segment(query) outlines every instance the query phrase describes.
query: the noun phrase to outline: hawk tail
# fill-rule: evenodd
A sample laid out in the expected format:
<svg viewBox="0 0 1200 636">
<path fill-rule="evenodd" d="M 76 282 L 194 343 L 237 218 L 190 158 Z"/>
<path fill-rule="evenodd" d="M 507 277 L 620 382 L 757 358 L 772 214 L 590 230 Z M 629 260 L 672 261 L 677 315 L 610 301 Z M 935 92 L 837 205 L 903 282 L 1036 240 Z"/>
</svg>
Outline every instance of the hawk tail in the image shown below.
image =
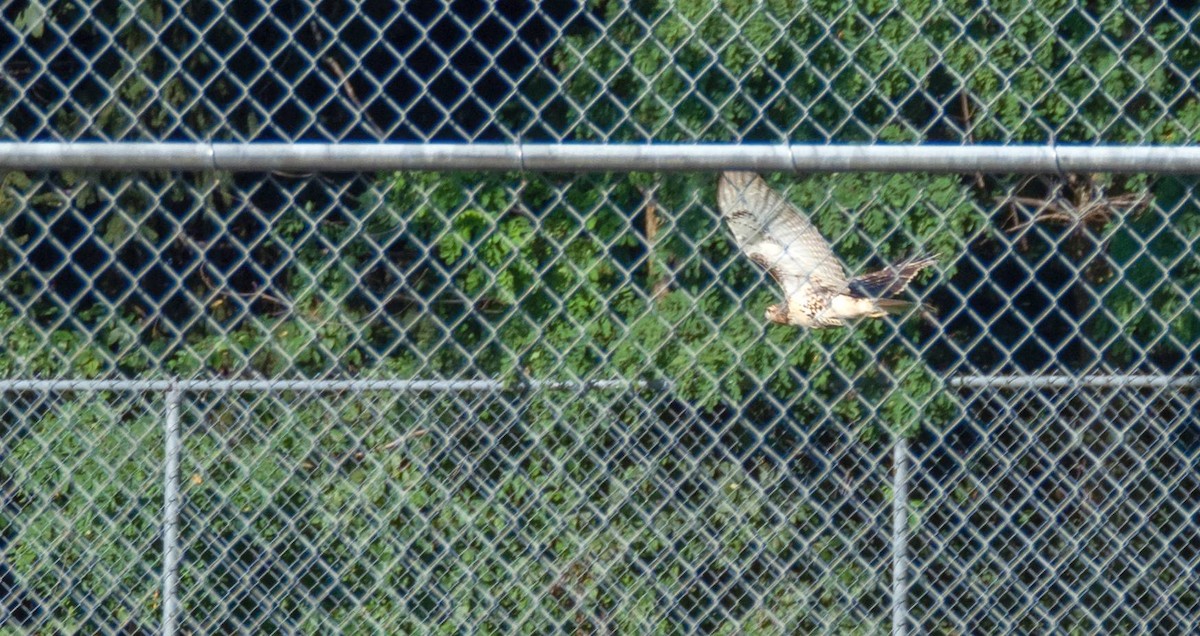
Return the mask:
<svg viewBox="0 0 1200 636">
<path fill-rule="evenodd" d="M 904 291 L 912 279 L 921 271 L 935 264 L 937 259 L 933 257 L 915 257 L 878 271 L 865 274 L 849 282 L 849 290 L 851 295 L 864 298 L 880 299 L 896 295 Z"/>
<path fill-rule="evenodd" d="M 935 309 L 932 305 L 904 300 L 890 299 L 875 299 L 875 304 L 880 310 L 892 315 L 898 315 L 907 313 L 912 307 L 917 306 L 918 311 L 922 318 L 931 322 L 935 322 Z"/>
</svg>

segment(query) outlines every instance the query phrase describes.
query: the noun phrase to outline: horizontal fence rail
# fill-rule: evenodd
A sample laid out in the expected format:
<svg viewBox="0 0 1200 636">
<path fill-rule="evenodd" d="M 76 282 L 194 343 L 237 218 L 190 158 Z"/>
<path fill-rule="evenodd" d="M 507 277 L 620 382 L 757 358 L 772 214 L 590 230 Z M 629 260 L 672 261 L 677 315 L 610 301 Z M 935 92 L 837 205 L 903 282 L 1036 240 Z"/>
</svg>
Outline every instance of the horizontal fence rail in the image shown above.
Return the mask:
<svg viewBox="0 0 1200 636">
<path fill-rule="evenodd" d="M 850 172 L 1004 173 L 1012 174 L 1113 173 L 1200 174 L 1200 147 L 1181 146 L 1021 145 L 879 145 L 780 144 L 772 145 L 703 143 L 683 144 L 485 143 L 459 144 L 417 143 L 217 143 L 133 142 L 111 143 L 66 142 L 1 142 L 0 147 L 0 170 L 94 170 L 145 171 L 152 170 L 257 172 L 276 171 L 321 172 L 353 172 L 390 170 L 443 171 L 463 170 L 604 172 L 611 171 L 697 171 L 742 170 L 825 173 Z"/>
<path fill-rule="evenodd" d="M 401 392 L 483 392 L 537 390 L 566 390 L 663 388 L 661 383 L 617 380 L 573 381 L 531 381 L 507 383 L 499 380 L 442 380 L 380 379 L 376 380 L 256 379 L 237 380 L 197 379 L 162 380 L 108 379 L 76 380 L 0 379 L 0 391 L 30 391 L 51 392 L 74 391 L 129 391 L 133 392 L 198 391 L 378 391 Z"/>
<path fill-rule="evenodd" d="M 1190 375 L 1118 375 L 1106 374 L 1073 376 L 1050 374 L 1046 375 L 962 375 L 951 378 L 947 381 L 948 386 L 955 388 L 1031 389 L 1098 388 L 1200 388 L 1200 376 Z"/>
</svg>

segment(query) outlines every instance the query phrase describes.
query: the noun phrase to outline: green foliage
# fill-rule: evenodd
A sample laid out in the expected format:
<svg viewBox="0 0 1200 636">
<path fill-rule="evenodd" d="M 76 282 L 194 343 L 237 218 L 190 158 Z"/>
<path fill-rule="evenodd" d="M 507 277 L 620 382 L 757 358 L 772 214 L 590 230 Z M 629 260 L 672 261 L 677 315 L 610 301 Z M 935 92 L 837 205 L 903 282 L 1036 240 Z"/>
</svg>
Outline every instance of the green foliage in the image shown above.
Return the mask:
<svg viewBox="0 0 1200 636">
<path fill-rule="evenodd" d="M 934 6 L 926 0 L 875 2 L 768 0 L 650 0 L 625 4 L 596 0 L 591 3 L 607 19 L 605 32 L 573 34 L 554 53 L 555 70 L 568 79 L 567 91 L 575 107 L 560 124 L 565 133 L 582 138 L 666 140 L 760 139 L 765 140 L 893 141 L 941 138 L 1013 142 L 1086 141 L 1183 143 L 1200 135 L 1200 104 L 1189 89 L 1200 55 L 1200 44 L 1185 36 L 1187 23 L 1171 12 L 1146 10 L 1135 19 L 1115 0 L 1086 4 L 1053 1 L 989 3 L 985 8 L 962 0 Z"/>
<path fill-rule="evenodd" d="M 1200 314 L 1197 310 L 1197 300 L 1200 293 L 1200 260 L 1192 247 L 1200 236 L 1200 211 L 1194 198 L 1194 188 L 1173 180 L 1165 180 L 1155 185 L 1154 192 L 1157 203 L 1173 211 L 1169 219 L 1150 212 L 1139 214 L 1131 219 L 1111 223 L 1106 232 L 1110 265 L 1096 275 L 1104 295 L 1106 311 L 1096 316 L 1088 327 L 1097 341 L 1107 348 L 1114 363 L 1134 366 L 1139 360 L 1156 359 L 1164 367 L 1171 368 L 1182 351 L 1190 351 L 1200 339 Z"/>
<path fill-rule="evenodd" d="M 928 22 L 924 33 L 945 43 L 945 72 L 960 79 L 980 111 L 976 115 L 975 138 L 1034 142 L 1046 139 L 1048 134 L 1061 141 L 1132 143 L 1182 143 L 1196 138 L 1199 122 L 1195 95 L 1174 99 L 1186 93 L 1200 48 L 1195 41 L 1181 37 L 1186 27 L 1165 12 L 1135 20 L 1123 10 L 1125 3 L 1107 1 L 1080 6 L 1069 2 L 1040 2 L 1034 12 L 1025 2 L 998 3 L 979 13 L 967 2 Z M 969 17 L 964 31 L 954 17 Z M 1047 22 L 1056 25 L 1048 38 Z"/>
<path fill-rule="evenodd" d="M 846 556 L 850 550 L 882 551 L 878 530 L 801 499 L 801 491 L 832 501 L 842 497 L 839 477 L 818 469 L 692 455 L 679 450 L 657 398 L 554 392 L 479 396 L 371 393 L 340 395 L 235 393 L 189 395 L 184 409 L 182 605 L 184 626 L 201 633 L 229 632 L 246 625 L 305 633 L 417 632 L 438 624 L 452 633 L 467 626 L 484 633 L 536 633 L 553 624 L 586 631 L 618 630 L 681 633 L 683 622 L 752 634 L 772 634 L 833 624 L 850 631 L 862 629 L 865 608 L 883 604 L 888 578 Z M 5 433 L 12 443 L 4 465 L 18 512 L 1 520 L 20 539 L 8 547 L 10 568 L 47 603 L 46 630 L 99 632 L 112 625 L 150 627 L 160 611 L 157 574 L 161 504 L 161 397 L 148 402 L 122 395 L 73 394 L 56 401 L 9 401 L 5 409 L 36 424 Z M 872 487 L 861 490 L 862 505 L 883 506 L 883 495 Z M 729 589 L 713 588 L 712 580 L 758 573 Z M 744 592 L 764 600 L 758 608 Z M 785 566 L 799 574 L 779 576 Z"/>
<path fill-rule="evenodd" d="M 0 469 L 14 496 L 0 517 L 0 527 L 17 539 L 6 545 L 7 563 L 26 589 L 37 591 L 41 605 L 51 611 L 48 630 L 67 633 L 102 631 L 161 612 L 158 572 L 161 567 L 158 539 L 163 497 L 161 411 L 122 394 L 76 395 L 57 402 L 5 396 L 3 432 L 8 444 Z M 14 421 L 27 423 L 23 428 L 11 425 Z"/>
<path fill-rule="evenodd" d="M 960 416 L 926 357 L 935 338 L 955 338 L 913 318 L 820 333 L 766 325 L 761 313 L 778 292 L 736 249 L 715 217 L 712 175 L 383 174 L 336 200 L 322 181 L 278 176 L 242 189 L 226 174 L 117 176 L 64 173 L 43 179 L 11 171 L 0 188 L 0 284 L 0 377 L 207 376 L 496 377 L 505 381 L 622 378 L 666 383 L 672 390 L 638 392 L 638 400 L 512 391 L 488 399 L 411 396 L 189 395 L 185 459 L 184 606 L 195 631 L 410 632 L 441 625 L 445 631 L 683 633 L 881 632 L 870 611 L 886 602 L 875 523 L 837 513 L 849 444 L 879 467 L 890 435 L 936 429 Z M 1188 87 L 1200 57 L 1194 40 L 1168 10 L 1137 24 L 1115 3 L 975 3 L 705 0 L 594 1 L 589 6 L 605 29 L 573 31 L 549 55 L 554 95 L 523 94 L 561 137 L 596 141 L 1098 141 L 1182 143 L 1198 138 L 1200 107 Z M 15 578 L 46 601 L 48 630 L 88 632 L 157 619 L 160 404 L 138 405 L 118 397 L 69 394 L 53 401 L 6 395 L 4 476 L 17 503 L 0 521 Z M 183 58 L 184 74 L 208 78 L 222 62 L 203 50 L 237 34 L 216 20 L 193 56 L 194 34 L 165 25 L 164 3 L 106 5 L 83 21 L 75 5 L 28 2 L 13 24 L 45 52 L 59 49 L 58 23 L 114 40 L 123 61 L 107 71 L 112 94 L 84 82 L 44 126 L 60 137 L 252 136 L 263 127 L 252 114 L 214 114 L 204 105 L 232 91 L 225 79 L 206 83 L 202 95 L 165 62 Z M 1191 188 L 1134 177 L 1106 182 L 1110 192 L 1151 192 L 1169 220 L 1152 213 L 1114 221 L 1099 234 L 1107 262 L 1080 281 L 1106 307 L 1086 333 L 1119 365 L 1191 351 L 1200 333 L 1195 307 L 1200 270 L 1192 251 L 1200 223 Z M 772 177 L 858 272 L 918 251 L 940 256 L 943 264 L 917 284 L 952 287 L 956 257 L 987 242 L 996 182 L 907 174 Z M 93 246 L 139 277 L 165 262 L 170 283 L 197 303 L 130 294 L 131 280 L 88 272 L 97 303 L 55 288 L 51 269 L 27 266 L 55 225 L 92 228 Z M 851 508 L 882 511 L 888 494 L 863 485 Z M 22 97 L 4 89 L 4 109 Z"/>
</svg>

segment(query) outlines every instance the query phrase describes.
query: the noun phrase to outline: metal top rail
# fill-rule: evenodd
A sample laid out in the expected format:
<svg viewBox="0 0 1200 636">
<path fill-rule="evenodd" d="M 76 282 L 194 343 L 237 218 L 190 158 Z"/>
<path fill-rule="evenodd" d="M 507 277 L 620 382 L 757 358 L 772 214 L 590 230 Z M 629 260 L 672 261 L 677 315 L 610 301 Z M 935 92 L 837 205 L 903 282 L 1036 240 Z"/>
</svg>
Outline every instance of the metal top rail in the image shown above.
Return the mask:
<svg viewBox="0 0 1200 636">
<path fill-rule="evenodd" d="M 1050 375 L 963 375 L 950 378 L 947 383 L 952 388 L 975 389 L 991 388 L 996 389 L 1131 388 L 1178 388 L 1200 387 L 1200 375 L 1164 375 L 1154 374 L 1132 375 L 1105 375 L 1101 374 L 1076 376 L 1059 374 Z"/>
<path fill-rule="evenodd" d="M 455 380 L 369 379 L 165 379 L 0 379 L 0 392 L 17 391 L 61 392 L 66 391 L 118 391 L 161 392 L 175 390 L 187 392 L 204 391 L 382 391 L 472 393 L 532 390 L 566 390 L 659 389 L 665 386 L 659 382 L 612 379 L 585 381 L 544 381 L 534 380 L 512 383 L 491 379 Z M 1054 374 L 1050 375 L 960 375 L 949 378 L 946 383 L 950 388 L 971 389 L 1153 388 L 1175 388 L 1200 387 L 1200 375 L 1085 375 L 1077 376 Z"/>
<path fill-rule="evenodd" d="M 126 391 L 147 392 L 182 391 L 186 392 L 205 391 L 386 391 L 460 393 L 475 393 L 532 390 L 640 389 L 658 386 L 653 382 L 617 380 L 569 381 L 530 381 L 511 383 L 495 380 L 476 380 L 332 379 L 328 380 L 284 379 L 191 379 L 169 380 L 107 379 L 82 380 L 63 379 L 0 379 L 0 391 L 27 391 L 50 392 L 79 391 Z"/>
<path fill-rule="evenodd" d="M 1164 146 L 954 145 L 927 144 L 899 145 L 726 144 L 722 143 L 667 144 L 433 143 L 295 143 L 81 142 L 0 142 L 0 170 L 93 170 L 146 171 L 151 170 L 263 172 L 277 170 L 309 172 L 349 172 L 399 170 L 505 170 L 594 172 L 615 171 L 698 171 L 739 170 L 817 172 L 1048 173 L 1085 172 L 1126 173 L 1146 172 L 1150 165 L 1155 173 L 1200 174 L 1200 147 Z"/>
</svg>

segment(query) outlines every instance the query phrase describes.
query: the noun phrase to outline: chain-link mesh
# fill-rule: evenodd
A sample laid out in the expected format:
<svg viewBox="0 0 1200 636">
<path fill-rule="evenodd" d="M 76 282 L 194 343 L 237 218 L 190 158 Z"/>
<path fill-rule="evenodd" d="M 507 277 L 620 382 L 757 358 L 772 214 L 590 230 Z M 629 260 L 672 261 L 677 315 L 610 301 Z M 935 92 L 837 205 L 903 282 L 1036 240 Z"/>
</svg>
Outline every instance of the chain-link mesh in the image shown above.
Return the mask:
<svg viewBox="0 0 1200 636">
<path fill-rule="evenodd" d="M 1191 178 L 1144 175 L 769 175 L 818 228 L 853 275 L 920 253 L 940 259 L 910 293 L 930 311 L 815 332 L 770 324 L 762 313 L 781 293 L 739 250 L 718 217 L 713 174 L 587 174 L 4 173 L 0 199 L 0 423 L 4 504 L 0 517 L 0 629 L 49 633 L 151 633 L 178 624 L 178 633 L 904 633 L 1194 633 L 1200 621 L 1196 402 L 1200 197 Z M 1200 136 L 1200 46 L 1190 5 L 775 2 L 685 0 L 636 3 L 20 2 L 2 8 L 0 126 L 11 140 L 452 141 L 742 141 L 1175 144 Z M 162 384 L 59 385 L 15 380 L 162 380 Z M 895 439 L 907 440 L 908 480 L 894 483 Z M 283 381 L 398 380 L 393 388 Z M 174 573 L 164 555 L 173 536 L 180 560 Z"/>
<path fill-rule="evenodd" d="M 1193 510 L 1198 484 L 1193 466 L 1198 436 L 1195 395 L 1133 386 L 1004 391 L 972 390 L 964 394 L 965 408 L 988 428 L 958 423 L 940 440 L 931 442 L 913 496 L 922 503 L 924 522 L 915 527 L 920 576 L 911 606 L 921 624 L 932 630 L 999 633 L 1042 632 L 1048 625 L 1065 632 L 1146 633 L 1185 633 L 1194 630 L 1199 601 L 1195 580 L 1197 526 Z"/>
<path fill-rule="evenodd" d="M 40 626 L 32 631 L 83 632 L 101 631 L 115 633 L 155 625 L 162 601 L 160 579 L 162 566 L 160 529 L 163 495 L 163 404 L 162 395 L 119 392 L 53 394 L 41 393 L 5 394 L 3 409 L 5 507 L 3 530 L 4 560 L 2 576 L 7 629 Z"/>
</svg>

